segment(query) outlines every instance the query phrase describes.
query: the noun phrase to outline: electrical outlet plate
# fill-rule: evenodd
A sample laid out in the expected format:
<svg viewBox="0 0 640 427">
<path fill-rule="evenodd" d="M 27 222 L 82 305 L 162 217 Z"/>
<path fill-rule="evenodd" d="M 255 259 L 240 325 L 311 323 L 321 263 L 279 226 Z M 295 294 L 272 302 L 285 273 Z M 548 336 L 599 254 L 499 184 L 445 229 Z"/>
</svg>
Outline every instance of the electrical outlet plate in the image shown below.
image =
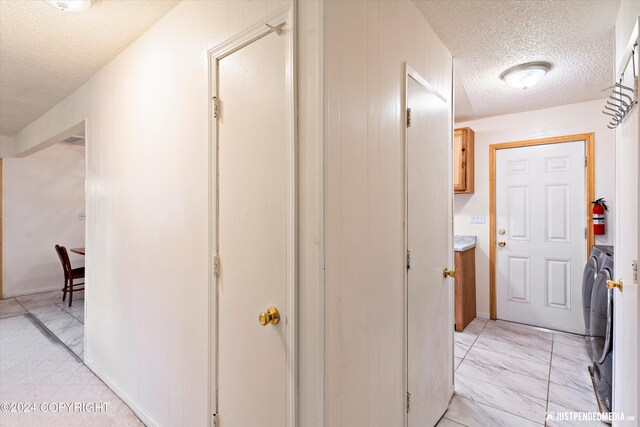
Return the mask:
<svg viewBox="0 0 640 427">
<path fill-rule="evenodd" d="M 86 213 L 82 212 L 84 213 L 78 213 L 78 221 L 85 221 L 86 219 Z"/>
<path fill-rule="evenodd" d="M 486 222 L 486 216 L 484 215 L 472 215 L 471 218 L 471 224 L 485 224 Z"/>
</svg>

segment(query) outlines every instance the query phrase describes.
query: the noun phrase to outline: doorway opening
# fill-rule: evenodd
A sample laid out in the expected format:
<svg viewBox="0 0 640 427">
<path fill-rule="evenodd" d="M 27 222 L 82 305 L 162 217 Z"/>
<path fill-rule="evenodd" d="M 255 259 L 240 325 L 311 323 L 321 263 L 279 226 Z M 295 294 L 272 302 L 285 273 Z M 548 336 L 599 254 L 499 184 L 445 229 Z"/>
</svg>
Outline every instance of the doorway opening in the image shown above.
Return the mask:
<svg viewBox="0 0 640 427">
<path fill-rule="evenodd" d="M 16 315 L 27 315 L 80 360 L 84 360 L 85 330 L 84 326 L 86 313 L 84 285 L 86 218 L 86 148 L 85 125 L 83 121 L 17 157 L 3 158 L 4 207 L 3 212 L 3 285 L 1 318 Z M 70 265 L 73 276 L 73 293 L 65 271 Z M 62 249 L 58 250 L 56 246 L 64 247 L 64 254 Z"/>
</svg>

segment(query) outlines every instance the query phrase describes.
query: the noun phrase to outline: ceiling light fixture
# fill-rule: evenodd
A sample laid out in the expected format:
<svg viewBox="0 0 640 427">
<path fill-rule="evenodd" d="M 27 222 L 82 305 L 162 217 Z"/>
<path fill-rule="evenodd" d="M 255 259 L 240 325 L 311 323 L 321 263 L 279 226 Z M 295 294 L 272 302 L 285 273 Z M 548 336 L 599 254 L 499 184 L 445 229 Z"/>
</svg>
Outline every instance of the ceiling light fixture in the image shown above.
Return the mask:
<svg viewBox="0 0 640 427">
<path fill-rule="evenodd" d="M 85 11 L 91 7 L 91 0 L 44 0 L 49 4 L 54 7 L 60 10 L 68 12 L 81 12 Z"/>
<path fill-rule="evenodd" d="M 510 68 L 501 73 L 500 78 L 512 87 L 519 89 L 526 89 L 538 83 L 551 68 L 551 64 L 547 62 L 530 62 L 528 63 L 520 64 Z"/>
</svg>

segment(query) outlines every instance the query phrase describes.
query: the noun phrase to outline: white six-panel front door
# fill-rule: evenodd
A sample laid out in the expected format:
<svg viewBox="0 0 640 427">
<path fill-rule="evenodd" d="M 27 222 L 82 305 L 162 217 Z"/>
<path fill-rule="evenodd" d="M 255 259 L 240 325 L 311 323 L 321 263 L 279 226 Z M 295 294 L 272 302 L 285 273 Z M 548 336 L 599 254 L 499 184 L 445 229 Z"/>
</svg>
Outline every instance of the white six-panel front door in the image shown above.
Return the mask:
<svg viewBox="0 0 640 427">
<path fill-rule="evenodd" d="M 274 31 L 219 60 L 217 70 L 218 117 L 217 194 L 218 252 L 220 264 L 217 290 L 218 294 L 217 414 L 219 427 L 279 427 L 287 425 L 287 355 L 290 344 L 286 329 L 291 326 L 287 304 L 287 290 L 291 285 L 290 264 L 291 184 L 289 107 L 287 93 L 287 37 Z M 280 321 L 262 326 L 259 322 L 259 315 L 270 307 L 275 307 L 280 312 Z"/>
<path fill-rule="evenodd" d="M 581 276 L 585 261 L 586 234 L 585 189 L 585 141 L 578 141 L 496 150 L 496 172 L 496 286 L 497 318 L 575 333 L 584 333 L 581 282 Z"/>
</svg>

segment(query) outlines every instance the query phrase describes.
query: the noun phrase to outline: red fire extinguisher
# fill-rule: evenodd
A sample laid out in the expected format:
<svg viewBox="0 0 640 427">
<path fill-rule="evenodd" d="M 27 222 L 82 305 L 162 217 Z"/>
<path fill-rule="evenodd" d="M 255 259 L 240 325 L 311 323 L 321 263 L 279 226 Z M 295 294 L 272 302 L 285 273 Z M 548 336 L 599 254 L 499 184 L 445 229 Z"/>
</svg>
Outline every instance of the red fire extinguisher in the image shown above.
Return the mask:
<svg viewBox="0 0 640 427">
<path fill-rule="evenodd" d="M 592 202 L 593 206 L 592 215 L 593 213 L 593 221 L 594 235 L 605 235 L 605 211 L 608 210 L 603 197 Z"/>
</svg>

